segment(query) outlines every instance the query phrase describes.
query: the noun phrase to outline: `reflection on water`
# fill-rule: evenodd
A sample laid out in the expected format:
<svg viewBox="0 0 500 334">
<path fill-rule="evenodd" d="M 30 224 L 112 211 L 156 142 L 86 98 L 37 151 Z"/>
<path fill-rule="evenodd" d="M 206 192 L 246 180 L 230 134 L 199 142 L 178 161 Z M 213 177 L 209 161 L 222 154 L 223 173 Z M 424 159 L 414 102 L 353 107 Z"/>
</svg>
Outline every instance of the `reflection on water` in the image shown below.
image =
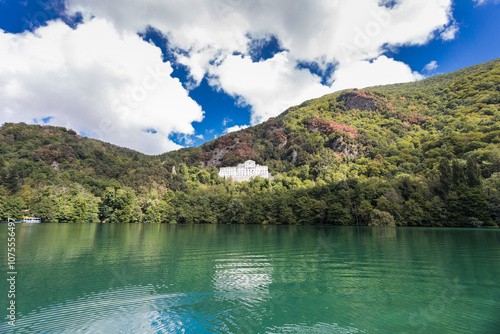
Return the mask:
<svg viewBox="0 0 500 334">
<path fill-rule="evenodd" d="M 0 333 L 374 333 L 496 333 L 500 308 L 499 264 L 500 256 L 500 231 L 470 230 L 335 227 L 225 226 L 118 225 L 102 224 L 71 225 L 66 224 L 42 224 L 35 226 L 17 226 L 17 250 L 18 275 L 16 300 L 18 320 L 15 331 L 2 319 Z M 0 240 L 7 240 L 7 226 L 0 226 Z M 2 305 L 7 305 L 6 294 L 0 293 Z M 0 291 L 7 291 L 7 286 L 2 279 Z M 6 252 L 1 249 L 2 262 L 6 263 Z"/>
<path fill-rule="evenodd" d="M 215 291 L 226 292 L 240 292 L 257 294 L 262 295 L 270 293 L 268 288 L 272 281 L 272 267 L 268 260 L 263 256 L 243 256 L 239 257 L 231 254 L 231 258 L 223 259 L 217 259 L 215 267 L 216 271 L 214 277 L 214 287 Z"/>
<path fill-rule="evenodd" d="M 45 308 L 41 308 L 22 317 L 16 325 L 24 331 L 37 332 L 41 329 L 46 332 L 79 333 L 155 333 L 198 332 L 203 329 L 214 332 L 224 331 L 224 322 L 217 318 L 217 309 L 209 312 L 200 312 L 195 310 L 215 298 L 229 298 L 232 294 L 220 295 L 213 293 L 189 293 L 157 294 L 154 288 L 130 286 L 127 287 L 81 297 L 75 300 L 68 300 L 63 303 L 57 303 Z M 221 318 L 228 320 L 223 313 Z"/>
</svg>

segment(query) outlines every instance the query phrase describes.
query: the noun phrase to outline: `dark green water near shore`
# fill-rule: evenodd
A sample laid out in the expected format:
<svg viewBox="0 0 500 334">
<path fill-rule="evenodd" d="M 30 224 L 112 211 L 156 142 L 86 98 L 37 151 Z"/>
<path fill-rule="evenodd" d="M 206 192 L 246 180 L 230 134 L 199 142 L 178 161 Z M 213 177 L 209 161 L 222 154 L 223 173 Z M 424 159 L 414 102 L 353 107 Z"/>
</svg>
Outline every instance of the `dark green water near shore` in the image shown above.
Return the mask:
<svg viewBox="0 0 500 334">
<path fill-rule="evenodd" d="M 0 285 L 0 333 L 482 333 L 500 333 L 500 230 L 403 228 L 268 226 L 224 225 L 160 225 L 60 224 L 16 225 L 16 327 L 9 326 L 6 319 L 8 303 L 7 264 L 7 224 L 0 224 L 2 279 Z"/>
</svg>

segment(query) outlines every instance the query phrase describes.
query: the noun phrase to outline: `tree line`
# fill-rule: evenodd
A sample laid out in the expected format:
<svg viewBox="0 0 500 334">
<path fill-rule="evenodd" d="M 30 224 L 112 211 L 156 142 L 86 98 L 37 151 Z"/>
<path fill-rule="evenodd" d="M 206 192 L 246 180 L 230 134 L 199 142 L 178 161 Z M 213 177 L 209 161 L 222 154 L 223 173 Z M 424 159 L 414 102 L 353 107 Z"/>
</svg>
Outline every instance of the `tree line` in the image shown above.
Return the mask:
<svg viewBox="0 0 500 334">
<path fill-rule="evenodd" d="M 426 178 L 408 174 L 400 174 L 390 180 L 378 177 L 362 178 L 347 178 L 335 181 L 317 178 L 313 181 L 303 180 L 296 176 L 277 177 L 272 180 L 257 177 L 249 182 L 234 182 L 218 177 L 215 169 L 203 169 L 181 165 L 178 173 L 170 176 L 170 187 L 143 188 L 135 189 L 124 186 L 107 186 L 101 197 L 97 197 L 81 185 L 73 184 L 67 187 L 55 186 L 45 186 L 38 188 L 24 187 L 17 194 L 10 196 L 0 196 L 2 219 L 11 218 L 20 219 L 24 209 L 29 207 L 32 214 L 40 217 L 46 222 L 65 222 L 74 223 L 97 222 L 117 223 L 228 224 L 335 225 L 411 226 L 482 227 L 496 227 L 500 221 L 500 173 L 486 179 L 482 178 L 477 163 L 471 158 L 466 161 L 443 158 L 439 161 L 435 175 Z"/>
</svg>

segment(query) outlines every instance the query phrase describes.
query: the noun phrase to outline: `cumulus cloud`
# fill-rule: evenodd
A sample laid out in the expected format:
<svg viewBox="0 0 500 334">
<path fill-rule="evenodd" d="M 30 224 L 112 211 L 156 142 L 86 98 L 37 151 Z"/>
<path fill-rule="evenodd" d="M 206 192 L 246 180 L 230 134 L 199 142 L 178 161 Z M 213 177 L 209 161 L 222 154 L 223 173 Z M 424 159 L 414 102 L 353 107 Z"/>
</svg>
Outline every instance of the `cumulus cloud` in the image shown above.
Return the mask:
<svg viewBox="0 0 500 334">
<path fill-rule="evenodd" d="M 240 104 L 251 106 L 251 125 L 277 115 L 290 106 L 341 89 L 417 80 L 423 77 L 407 65 L 385 56 L 387 49 L 407 45 L 422 45 L 435 38 L 446 40 L 455 38 L 458 28 L 452 17 L 452 0 L 401 0 L 397 1 L 363 0 L 352 1 L 296 0 L 253 1 L 233 0 L 148 0 L 123 0 L 118 7 L 114 2 L 95 0 L 66 0 L 67 15 L 82 13 L 83 23 L 73 30 L 60 21 L 53 21 L 31 33 L 15 35 L 0 32 L 0 121 L 31 121 L 51 116 L 49 123 L 67 126 L 101 139 L 149 153 L 158 153 L 180 147 L 168 138 L 173 134 L 187 141 L 195 135 L 192 123 L 203 119 L 203 109 L 191 99 L 179 80 L 171 77 L 172 64 L 163 62 L 160 49 L 142 40 L 137 34 L 152 26 L 166 36 L 178 62 L 187 66 L 192 81 L 185 85 L 190 89 L 198 86 L 205 77 L 214 88 L 235 97 Z M 259 57 L 252 48 L 252 39 L 264 41 L 277 40 L 280 49 L 268 57 Z M 321 78 L 299 64 L 317 64 L 318 69 L 334 68 L 327 78 Z"/>
<path fill-rule="evenodd" d="M 210 46 L 217 50 L 224 50 L 244 52 L 247 47 L 247 34 L 254 36 L 273 34 L 279 38 L 284 48 L 290 50 L 295 59 L 314 59 L 322 55 L 331 60 L 341 57 L 340 45 L 354 43 L 360 32 L 371 39 L 361 46 L 366 53 L 377 52 L 383 43 L 400 44 L 421 44 L 429 40 L 432 32 L 445 26 L 450 22 L 451 0 L 401 0 L 392 8 L 381 6 L 379 0 L 337 1 L 307 0 L 288 1 L 284 0 L 267 1 L 217 0 L 212 1 L 196 0 L 175 1 L 152 0 L 147 3 L 137 0 L 122 1 L 118 9 L 113 3 L 97 0 L 68 0 L 69 13 L 82 12 L 91 15 L 107 17 L 120 27 L 133 30 L 140 30 L 150 25 L 167 33 L 172 43 L 186 50 L 194 50 L 193 56 Z"/>
<path fill-rule="evenodd" d="M 270 59 L 259 63 L 252 62 L 249 56 L 229 56 L 220 64 L 211 68 L 208 73 L 216 77 L 212 78 L 213 84 L 227 93 L 239 99 L 241 104 L 252 106 L 251 124 L 256 124 L 269 118 L 276 116 L 290 106 L 299 104 L 309 99 L 319 97 L 334 91 L 350 88 L 361 88 L 378 85 L 413 81 L 423 79 L 422 75 L 414 71 L 407 65 L 384 56 L 368 61 L 353 62 L 340 67 L 335 71 L 332 77 L 333 83 L 329 86 L 321 84 L 321 78 L 312 74 L 306 69 L 298 70 L 294 62 L 290 60 L 288 52 L 281 52 Z"/>
<path fill-rule="evenodd" d="M 223 90 L 227 93 L 237 98 L 242 105 L 250 105 L 253 111 L 251 121 L 253 125 L 280 113 L 288 107 L 302 102 L 312 97 L 318 97 L 329 92 L 330 88 L 322 85 L 319 77 L 312 74 L 307 70 L 298 70 L 295 63 L 290 60 L 287 52 L 281 52 L 270 59 L 260 62 L 252 62 L 250 56 L 228 56 L 222 63 L 212 66 L 209 71 L 212 84 Z"/>
<path fill-rule="evenodd" d="M 423 76 L 417 72 L 412 71 L 410 67 L 404 63 L 396 61 L 385 56 L 381 56 L 371 61 L 362 61 L 356 62 L 338 69 L 333 75 L 335 80 L 331 87 L 334 91 L 349 88 L 362 88 L 370 86 L 380 85 L 413 81 L 423 79 Z"/>
<path fill-rule="evenodd" d="M 268 1 L 216 0 L 211 1 L 193 0 L 182 1 L 152 0 L 146 4 L 138 0 L 126 0 L 117 7 L 108 2 L 97 0 L 68 0 L 69 13 L 83 12 L 87 16 L 93 15 L 105 17 L 122 29 L 136 31 L 143 30 L 149 25 L 161 30 L 168 37 L 171 44 L 187 52 L 178 55 L 178 61 L 188 67 L 195 86 L 207 75 L 213 86 L 239 98 L 240 103 L 251 105 L 253 125 L 278 114 L 291 105 L 342 88 L 416 80 L 422 77 L 404 64 L 383 56 L 387 48 L 405 45 L 421 45 L 436 37 L 446 40 L 453 39 L 458 29 L 453 22 L 451 10 L 452 0 L 403 0 L 385 5 L 379 0 L 340 1 L 302 0 L 293 1 L 283 0 Z M 278 39 L 283 51 L 264 61 L 254 62 L 250 58 L 249 36 L 265 39 L 272 35 Z M 316 63 L 320 67 L 336 63 L 336 69 L 326 85 L 316 76 L 296 65 L 303 61 Z"/>
<path fill-rule="evenodd" d="M 427 72 L 431 72 L 435 70 L 439 67 L 437 63 L 438 62 L 434 60 L 424 66 L 423 70 Z"/>
<path fill-rule="evenodd" d="M 104 19 L 95 18 L 72 29 L 60 21 L 51 21 L 47 26 L 37 29 L 34 33 L 10 34 L 0 31 L 0 121 L 28 122 L 50 116 L 49 124 L 65 126 L 99 139 L 152 154 L 157 154 L 181 147 L 167 138 L 171 133 L 195 134 L 191 122 L 203 120 L 202 108 L 189 97 L 179 80 L 171 77 L 172 68 L 169 63 L 163 63 L 160 49 L 144 41 L 135 33 L 126 31 L 118 32 L 111 23 Z"/>
<path fill-rule="evenodd" d="M 236 125 L 225 129 L 224 132 L 226 134 L 233 132 L 239 131 L 245 129 L 249 127 L 249 125 Z"/>
<path fill-rule="evenodd" d="M 458 25 L 455 23 L 453 23 L 453 24 L 447 27 L 441 32 L 440 36 L 443 40 L 447 41 L 455 39 L 457 32 L 458 34 L 459 29 Z"/>
</svg>

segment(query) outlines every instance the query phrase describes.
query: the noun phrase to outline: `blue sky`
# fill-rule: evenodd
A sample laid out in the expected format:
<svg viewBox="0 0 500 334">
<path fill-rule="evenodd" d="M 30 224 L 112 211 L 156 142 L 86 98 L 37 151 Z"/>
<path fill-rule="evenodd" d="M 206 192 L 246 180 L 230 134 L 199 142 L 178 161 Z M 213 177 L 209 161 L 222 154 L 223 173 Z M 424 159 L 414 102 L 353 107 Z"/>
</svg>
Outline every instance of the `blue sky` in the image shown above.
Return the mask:
<svg viewBox="0 0 500 334">
<path fill-rule="evenodd" d="M 497 58 L 500 54 L 500 5 L 498 0 L 405 0 L 395 1 L 373 0 L 332 0 L 329 5 L 319 0 L 275 1 L 253 0 L 187 0 L 182 2 L 166 0 L 123 0 L 117 8 L 114 2 L 97 0 L 21 1 L 0 1 L 0 122 L 20 122 L 66 126 L 84 135 L 152 154 L 157 154 L 184 146 L 197 146 L 231 131 L 254 125 L 276 116 L 289 107 L 340 89 L 418 80 Z"/>
</svg>

